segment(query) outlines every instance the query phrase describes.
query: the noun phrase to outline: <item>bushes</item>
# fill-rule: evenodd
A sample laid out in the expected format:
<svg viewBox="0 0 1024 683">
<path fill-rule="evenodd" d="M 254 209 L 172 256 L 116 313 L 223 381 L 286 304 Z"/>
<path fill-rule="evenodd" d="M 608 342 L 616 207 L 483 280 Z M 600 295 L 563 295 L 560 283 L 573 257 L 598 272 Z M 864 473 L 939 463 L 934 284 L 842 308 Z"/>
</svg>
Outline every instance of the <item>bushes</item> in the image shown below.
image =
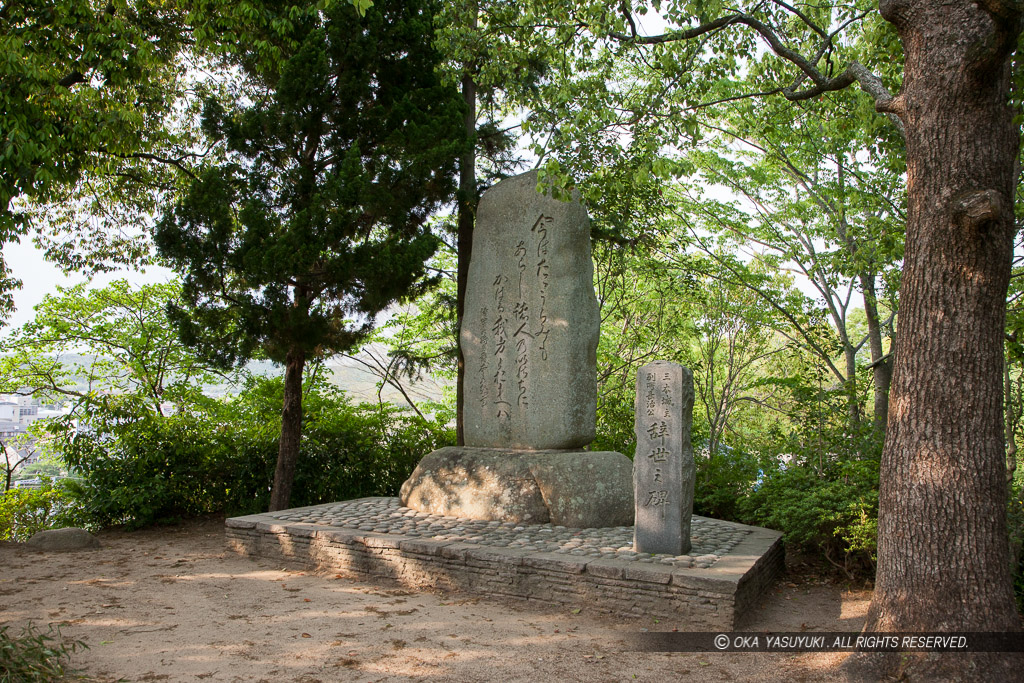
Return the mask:
<svg viewBox="0 0 1024 683">
<path fill-rule="evenodd" d="M 88 523 L 80 505 L 66 483 L 60 482 L 53 484 L 47 481 L 40 489 L 12 489 L 0 495 L 0 540 L 26 541 L 40 530 L 70 526 L 82 526 Z"/>
<path fill-rule="evenodd" d="M 454 443 L 454 431 L 445 426 L 449 417 L 446 413 L 438 414 L 434 421 L 427 421 L 387 404 L 352 405 L 340 390 L 322 383 L 310 382 L 305 390 L 303 432 L 291 503 L 295 507 L 368 496 L 396 495 L 401 485 L 421 458 L 433 449 Z M 233 514 L 266 510 L 277 456 L 283 383 L 278 379 L 262 379 L 251 383 L 226 407 L 229 419 L 220 428 L 232 434 L 233 449 L 223 452 L 218 467 L 225 489 L 224 510 Z"/>
<path fill-rule="evenodd" d="M 229 446 L 211 427 L 204 411 L 196 410 L 165 417 L 131 405 L 121 405 L 104 412 L 92 411 L 87 430 L 75 430 L 66 424 L 57 426 L 61 436 L 55 444 L 64 460 L 81 478 L 71 487 L 88 519 L 101 526 L 120 525 L 135 527 L 161 522 L 172 522 L 187 517 L 217 511 L 218 484 L 211 471 L 217 452 Z"/>
<path fill-rule="evenodd" d="M 762 457 L 759 483 L 740 504 L 743 521 L 783 531 L 787 543 L 821 555 L 850 578 L 873 577 L 876 557 L 879 472 L 882 443 L 869 424 L 862 424 L 859 432 L 852 432 L 841 416 L 841 405 L 835 405 L 819 414 L 809 411 L 798 425 L 798 429 L 771 440 Z"/>
<path fill-rule="evenodd" d="M 850 463 L 822 472 L 804 466 L 782 467 L 766 472 L 761 484 L 741 502 L 744 521 L 782 531 L 787 542 L 812 551 L 820 551 L 828 561 L 841 570 L 850 578 L 860 575 L 871 575 L 874 567 L 877 538 L 878 468 L 876 462 Z"/>
<path fill-rule="evenodd" d="M 82 478 L 72 489 L 87 518 L 101 526 L 118 525 L 137 527 L 216 512 L 243 514 L 266 510 L 278 451 L 282 382 L 278 379 L 252 380 L 241 393 L 223 402 L 196 396 L 187 407 L 165 417 L 126 402 L 90 412 L 87 430 L 74 428 L 70 422 L 57 423 L 51 428 L 57 437 L 53 443 L 69 466 Z M 420 458 L 432 449 L 454 442 L 453 432 L 444 426 L 445 416 L 431 423 L 387 405 L 351 405 L 339 389 L 312 381 L 305 388 L 303 438 L 292 498 L 293 507 L 374 495 L 395 495 Z"/>
<path fill-rule="evenodd" d="M 1024 475 L 1019 474 L 1014 481 L 1010 489 L 1008 509 L 1008 523 L 1010 542 L 1011 563 L 1014 579 L 1014 590 L 1019 612 L 1024 616 Z"/>
<path fill-rule="evenodd" d="M 713 454 L 706 449 L 695 449 L 696 471 L 694 513 L 719 519 L 738 520 L 742 517 L 739 507 L 742 500 L 749 494 L 756 482 L 759 471 L 757 456 L 745 452 L 720 445 Z"/>
</svg>

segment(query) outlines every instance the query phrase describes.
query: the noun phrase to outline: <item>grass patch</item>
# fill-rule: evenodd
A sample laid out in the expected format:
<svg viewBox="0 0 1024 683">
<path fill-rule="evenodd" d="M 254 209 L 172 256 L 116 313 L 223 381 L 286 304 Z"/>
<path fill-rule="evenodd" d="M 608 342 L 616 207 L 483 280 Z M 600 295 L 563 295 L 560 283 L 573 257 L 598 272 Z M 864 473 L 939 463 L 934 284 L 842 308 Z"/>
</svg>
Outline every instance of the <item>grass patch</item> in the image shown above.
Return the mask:
<svg viewBox="0 0 1024 683">
<path fill-rule="evenodd" d="M 46 633 L 38 629 L 30 622 L 18 636 L 13 636 L 8 625 L 0 625 L 0 683 L 46 683 L 60 679 L 69 673 L 68 662 L 70 655 L 88 647 L 84 642 L 67 640 L 61 635 L 59 627 L 49 626 Z"/>
</svg>

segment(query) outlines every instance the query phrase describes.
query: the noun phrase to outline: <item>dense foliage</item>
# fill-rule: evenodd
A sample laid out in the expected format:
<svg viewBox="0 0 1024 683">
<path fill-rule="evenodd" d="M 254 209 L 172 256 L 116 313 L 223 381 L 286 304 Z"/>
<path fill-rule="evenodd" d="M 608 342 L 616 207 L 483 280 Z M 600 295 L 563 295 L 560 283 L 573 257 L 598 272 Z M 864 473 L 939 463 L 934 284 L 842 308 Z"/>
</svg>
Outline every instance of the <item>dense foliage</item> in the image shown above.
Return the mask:
<svg viewBox="0 0 1024 683">
<path fill-rule="evenodd" d="M 375 314 L 399 298 L 422 291 L 426 279 L 422 263 L 433 254 L 437 240 L 425 226 L 428 215 L 454 194 L 454 160 L 462 146 L 461 99 L 432 72 L 439 57 L 426 38 L 433 28 L 430 2 L 378 2 L 360 19 L 352 7 L 338 2 L 329 11 L 296 19 L 281 51 L 284 63 L 267 65 L 258 58 L 258 44 L 234 56 L 246 71 L 251 87 L 231 101 L 207 99 L 201 125 L 208 142 L 225 148 L 228 160 L 205 170 L 172 205 L 167 206 L 155 232 L 159 253 L 184 274 L 184 303 L 173 307 L 175 320 L 187 342 L 211 358 L 228 364 L 253 357 L 257 350 L 278 363 L 297 348 L 309 356 L 347 350 L 364 336 Z"/>
<path fill-rule="evenodd" d="M 38 446 L 74 477 L 36 491 L 12 489 L 3 500 L 0 533 L 22 541 L 40 528 L 70 525 L 145 525 L 213 512 L 248 513 L 267 509 L 281 428 L 283 380 L 218 374 L 168 331 L 166 309 L 180 292 L 176 283 L 133 288 L 120 280 L 103 289 L 70 289 L 48 297 L 37 311 L 37 317 L 4 341 L 0 392 L 25 391 L 45 400 L 64 402 L 64 416 L 34 424 Z M 385 404 L 352 405 L 341 391 L 313 372 L 304 385 L 304 424 L 295 484 L 296 506 L 369 495 L 394 495 L 423 453 L 453 441 L 443 408 L 429 421 Z M 226 399 L 214 399 L 202 394 L 202 388 L 233 389 Z"/>
<path fill-rule="evenodd" d="M 137 527 L 211 513 L 246 514 L 267 510 L 280 435 L 279 407 L 284 386 L 279 379 L 253 379 L 237 394 L 225 400 L 208 399 L 183 406 L 168 418 L 128 404 L 111 411 L 97 410 L 88 416 L 89 430 L 76 429 L 67 421 L 54 423 L 52 446 L 80 478 L 68 485 L 81 507 L 81 514 L 94 524 Z M 428 422 L 388 405 L 352 405 L 337 388 L 313 380 L 304 388 L 306 406 L 302 441 L 293 494 L 295 507 L 368 496 L 395 495 L 423 454 L 453 441 L 453 434 L 440 422 Z"/>
<path fill-rule="evenodd" d="M 92 177 L 96 191 L 100 176 L 124 189 L 117 197 L 134 203 L 150 160 L 164 145 L 182 74 L 177 58 L 187 38 L 182 10 L 177 2 L 72 0 L 58 3 L 29 0 L 5 1 L 0 14 L 0 116 L 0 324 L 6 319 L 12 304 L 12 289 L 18 285 L 3 258 L 3 246 L 29 231 L 32 203 L 68 202 L 68 192 L 84 177 Z M 50 256 L 73 268 L 86 266 L 62 247 L 73 241 L 85 246 L 96 237 L 86 221 L 72 221 L 81 230 L 76 241 L 60 233 L 50 247 Z M 130 226 L 117 225 L 101 240 L 108 246 L 103 257 L 139 249 Z M 98 210 L 99 216 L 120 213 L 115 205 Z M 133 260 L 125 253 L 117 261 Z M 67 229 L 67 219 L 57 231 Z M 136 187 L 128 190 L 128 178 Z"/>
<path fill-rule="evenodd" d="M 257 42 L 236 46 L 230 56 L 246 75 L 249 88 L 231 101 L 211 99 L 204 104 L 202 131 L 210 143 L 224 149 L 225 161 L 205 169 L 165 211 L 154 233 L 158 252 L 184 276 L 183 299 L 171 305 L 172 320 L 186 344 L 225 368 L 261 355 L 286 366 L 279 453 L 270 508 L 288 508 L 298 454 L 302 420 L 301 384 L 305 363 L 358 347 L 372 328 L 376 315 L 397 301 L 421 294 L 432 281 L 424 266 L 439 242 L 426 223 L 430 214 L 455 197 L 454 168 L 465 142 L 461 97 L 434 72 L 442 58 L 432 44 L 434 1 L 379 0 L 361 17 L 353 7 L 338 2 L 317 13 L 278 16 L 279 7 L 269 2 L 254 33 L 275 45 L 280 61 L 266 59 Z"/>
<path fill-rule="evenodd" d="M 26 541 L 39 531 L 52 528 L 95 526 L 94 522 L 87 517 L 71 483 L 45 481 L 40 488 L 13 488 L 0 495 L 0 540 Z"/>
</svg>

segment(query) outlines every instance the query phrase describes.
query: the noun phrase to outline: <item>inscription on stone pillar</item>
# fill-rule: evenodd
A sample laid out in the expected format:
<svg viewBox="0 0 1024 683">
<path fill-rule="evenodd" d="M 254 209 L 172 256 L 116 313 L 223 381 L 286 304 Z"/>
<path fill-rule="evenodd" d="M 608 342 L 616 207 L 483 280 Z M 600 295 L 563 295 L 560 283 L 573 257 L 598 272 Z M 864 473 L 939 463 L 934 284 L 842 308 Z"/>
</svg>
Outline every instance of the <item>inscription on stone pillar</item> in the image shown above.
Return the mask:
<svg viewBox="0 0 1024 683">
<path fill-rule="evenodd" d="M 538 193 L 536 171 L 500 182 L 484 194 L 478 207 L 461 340 L 468 378 L 464 411 L 466 445 L 474 447 L 536 449 L 570 449 L 584 446 L 594 438 L 596 401 L 596 350 L 600 317 L 593 287 L 593 267 L 590 254 L 589 221 L 580 201 L 561 202 Z"/>
<path fill-rule="evenodd" d="M 692 414 L 694 395 L 692 372 L 681 365 L 665 361 L 656 361 L 640 368 L 637 374 L 635 428 L 637 446 L 634 461 L 635 522 L 634 549 L 639 552 L 679 555 L 690 552 L 690 531 L 694 492 L 695 466 L 691 440 Z"/>
</svg>

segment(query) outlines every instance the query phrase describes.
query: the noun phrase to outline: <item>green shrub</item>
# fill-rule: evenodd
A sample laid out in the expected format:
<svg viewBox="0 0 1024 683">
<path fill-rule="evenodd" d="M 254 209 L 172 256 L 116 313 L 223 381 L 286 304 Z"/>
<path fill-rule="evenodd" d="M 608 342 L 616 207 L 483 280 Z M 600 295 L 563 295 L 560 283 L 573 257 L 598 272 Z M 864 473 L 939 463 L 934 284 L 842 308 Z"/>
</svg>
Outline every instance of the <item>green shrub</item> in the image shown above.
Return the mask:
<svg viewBox="0 0 1024 683">
<path fill-rule="evenodd" d="M 723 520 L 739 521 L 742 516 L 740 503 L 749 494 L 756 482 L 759 471 L 759 461 L 756 455 L 722 446 L 716 449 L 716 453 L 708 453 L 707 449 L 695 448 L 696 472 L 694 499 L 694 513 Z"/>
<path fill-rule="evenodd" d="M 11 634 L 8 625 L 0 625 L 0 683 L 49 683 L 63 678 L 67 672 L 67 661 L 71 654 L 81 649 L 87 649 L 87 645 L 80 641 L 67 641 L 61 635 L 59 629 L 51 625 L 45 633 L 38 631 L 30 622 L 17 637 Z"/>
<path fill-rule="evenodd" d="M 1008 506 L 1008 524 L 1010 544 L 1011 560 L 1014 582 L 1014 590 L 1019 612 L 1024 616 L 1024 473 L 1017 476 L 1010 488 Z"/>
<path fill-rule="evenodd" d="M 131 527 L 170 522 L 218 510 L 218 482 L 210 477 L 211 464 L 216 462 L 218 450 L 229 449 L 229 443 L 210 426 L 206 412 L 193 409 L 166 417 L 127 406 L 101 415 L 94 414 L 88 431 L 68 432 L 59 445 L 63 459 L 82 478 L 71 487 L 88 518 L 101 526 L 124 525 Z"/>
<path fill-rule="evenodd" d="M 850 578 L 871 574 L 874 568 L 877 544 L 878 479 L 878 460 L 871 459 L 862 461 L 846 461 L 821 470 L 805 465 L 794 464 L 766 468 L 761 481 L 739 505 L 748 522 L 782 531 L 787 542 L 813 552 L 819 552 L 832 564 L 846 573 Z"/>
<path fill-rule="evenodd" d="M 83 526 L 89 524 L 76 498 L 66 483 L 62 482 L 55 484 L 46 481 L 39 489 L 12 489 L 0 495 L 0 540 L 25 541 L 41 530 L 71 526 Z"/>
<path fill-rule="evenodd" d="M 161 416 L 126 402 L 91 413 L 87 430 L 75 430 L 70 423 L 54 424 L 55 443 L 63 459 L 82 478 L 71 488 L 87 518 L 101 526 L 122 525 L 133 528 L 216 512 L 239 514 L 266 511 L 277 457 L 283 384 L 280 379 L 252 379 L 242 392 L 223 401 L 199 398 L 171 416 Z M 367 496 L 394 495 L 421 457 L 435 448 L 454 443 L 454 431 L 446 426 L 449 415 L 440 415 L 432 422 L 388 405 L 351 405 L 340 390 L 313 380 L 305 388 L 303 433 L 291 502 L 294 507 Z"/>
<path fill-rule="evenodd" d="M 401 485 L 421 458 L 432 450 L 454 443 L 454 430 L 446 426 L 450 416 L 439 407 L 434 420 L 426 420 L 390 405 L 363 404 L 353 405 L 338 388 L 322 384 L 310 383 L 304 396 L 304 426 L 291 500 L 292 507 L 370 496 L 396 496 Z M 231 514 L 266 510 L 277 456 L 280 427 L 279 409 L 284 384 L 278 379 L 262 379 L 252 383 L 232 401 L 234 447 L 218 465 L 229 489 L 225 504 Z"/>
</svg>

